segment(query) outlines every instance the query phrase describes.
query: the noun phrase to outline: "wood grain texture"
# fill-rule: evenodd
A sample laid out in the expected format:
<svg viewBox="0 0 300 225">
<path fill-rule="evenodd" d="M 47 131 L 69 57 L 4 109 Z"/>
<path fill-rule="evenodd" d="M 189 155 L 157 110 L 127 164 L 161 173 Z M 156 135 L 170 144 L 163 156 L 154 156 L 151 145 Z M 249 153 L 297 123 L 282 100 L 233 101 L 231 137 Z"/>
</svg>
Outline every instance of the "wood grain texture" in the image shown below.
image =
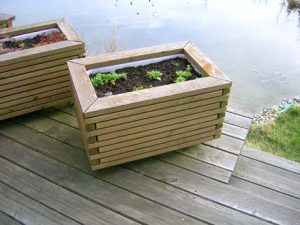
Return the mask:
<svg viewBox="0 0 300 225">
<path fill-rule="evenodd" d="M 110 113 L 143 106 L 175 99 L 193 95 L 198 94 L 216 91 L 226 88 L 230 86 L 230 82 L 210 77 L 199 79 L 190 81 L 162 86 L 138 91 L 134 92 L 125 93 L 117 95 L 104 98 L 98 98 L 95 102 L 85 113 L 85 118 L 93 117 Z"/>
<path fill-rule="evenodd" d="M 10 223 L 7 221 L 3 222 L 0 218 L 0 224 L 6 225 L 23 224 L 56 224 L 58 225 L 63 224 L 78 225 L 80 224 L 71 219 L 59 213 L 36 201 L 4 184 L 0 183 L 0 194 L 1 192 L 0 199 L 1 199 L 0 204 L 0 211 L 4 212 L 10 216 L 10 218 L 14 218 L 15 223 Z M 2 182 L 5 180 L 2 178 Z M 21 222 L 19 223 L 15 221 Z"/>
<path fill-rule="evenodd" d="M 193 109 L 198 108 L 200 109 L 201 107 L 224 101 L 224 100 L 228 100 L 228 96 L 221 96 L 223 97 L 219 97 L 202 100 L 190 102 L 183 104 L 165 108 L 164 108 L 162 104 L 162 108 L 148 112 L 146 112 L 138 114 L 132 114 L 128 116 L 124 117 L 121 117 L 107 121 L 100 122 L 96 124 L 96 129 L 100 129 L 113 126 L 131 122 L 139 120 L 143 120 L 152 117 L 157 117 L 159 116 L 177 112 L 184 111 L 195 110 Z"/>
<path fill-rule="evenodd" d="M 183 48 L 187 42 L 178 42 L 180 43 L 175 43 L 155 46 L 137 49 L 117 52 L 109 54 L 104 54 L 96 56 L 93 56 L 76 60 L 74 62 L 85 65 L 87 70 L 95 68 L 113 65 L 117 64 L 121 64 L 130 62 L 166 56 L 183 53 Z"/>
<path fill-rule="evenodd" d="M 28 113 L 40 110 L 48 107 L 52 107 L 58 105 L 67 103 L 72 102 L 72 98 L 70 97 L 68 98 L 64 98 L 59 100 L 47 102 L 40 105 L 36 105 L 32 107 L 24 109 L 14 112 L 5 114 L 0 116 L 0 120 L 2 120 L 18 116 Z"/>
<path fill-rule="evenodd" d="M 300 174 L 300 167 L 299 163 L 292 161 L 273 155 L 269 153 L 258 150 L 245 146 L 244 146 L 242 150 L 241 155 L 273 166 L 299 174 Z"/>
<path fill-rule="evenodd" d="M 37 58 L 55 54 L 60 53 L 65 51 L 69 51 L 83 48 L 83 44 L 79 42 L 71 41 L 65 40 L 67 41 L 63 41 L 46 45 L 23 50 L 4 54 L 0 55 L 0 67 L 12 64 Z"/>
<path fill-rule="evenodd" d="M 0 67 L 0 72 L 6 72 L 12 70 L 20 69 L 21 68 L 35 65 L 41 63 L 51 61 L 58 59 L 60 59 L 72 56 L 75 58 L 77 58 L 82 55 L 83 51 L 82 47 L 78 49 L 72 50 L 71 51 L 59 52 L 55 54 L 51 55 L 48 55 L 44 57 L 40 57 L 33 59 L 29 60 L 25 60 L 21 62 L 16 63 L 5 66 Z"/>
<path fill-rule="evenodd" d="M 81 113 L 83 113 L 96 101 L 97 97 L 97 96 L 93 87 L 91 83 L 88 75 L 87 75 L 85 67 L 76 63 L 73 63 L 69 61 L 68 63 L 68 67 L 70 72 L 73 93 L 74 97 L 78 100 L 78 104 L 75 106 L 80 109 Z"/>
<path fill-rule="evenodd" d="M 58 27 L 65 35 L 68 40 L 83 42 L 82 38 L 80 37 L 74 29 L 66 20 L 67 19 L 61 19 L 57 21 L 57 25 Z"/>
<path fill-rule="evenodd" d="M 219 109 L 217 105 L 215 105 L 215 109 L 209 110 L 202 112 L 200 110 L 196 112 L 194 111 L 190 114 L 178 115 L 178 117 L 176 117 L 169 119 L 161 121 L 157 121 L 153 120 L 154 121 L 153 123 L 145 124 L 142 126 L 135 126 L 133 125 L 136 125 L 131 123 L 134 127 L 130 128 L 127 128 L 123 130 L 118 130 L 113 132 L 107 133 L 103 133 L 101 132 L 98 138 L 99 141 L 103 141 L 109 139 L 120 137 L 128 136 L 132 134 L 136 134 L 144 132 L 151 132 L 152 129 L 162 129 L 160 130 L 166 129 L 163 127 L 166 127 L 180 123 L 189 123 L 190 120 L 198 119 L 203 122 L 208 121 L 212 115 L 216 114 L 223 111 L 224 109 L 225 108 L 220 108 Z M 99 134 L 98 131 L 102 131 L 100 130 L 90 131 L 91 136 L 94 134 Z M 151 121 L 149 122 L 152 122 L 152 118 Z"/>
<path fill-rule="evenodd" d="M 189 225 L 204 224 L 198 220 L 188 216 L 169 207 L 139 196 L 100 179 L 95 179 L 86 164 L 83 164 L 82 158 L 78 164 L 70 163 L 77 166 L 77 168 L 70 167 L 64 163 L 51 159 L 37 151 L 47 151 L 50 155 L 52 151 L 50 146 L 42 147 L 44 139 L 50 139 L 45 136 L 41 135 L 41 140 L 35 147 L 37 152 L 23 146 L 14 146 L 13 151 L 5 151 L 5 156 L 29 170 L 34 172 L 41 177 L 47 177 L 47 180 L 57 184 L 62 188 L 70 190 L 72 193 L 89 200 L 91 204 L 104 205 L 114 210 L 114 212 L 127 216 L 127 218 L 131 218 L 139 223 L 150 224 L 180 224 Z M 73 217 L 82 215 L 83 220 L 90 220 L 94 217 L 88 217 L 81 214 L 84 213 L 102 213 L 94 210 L 82 211 L 81 207 L 79 215 L 73 215 Z M 60 143 L 56 141 L 56 145 L 64 152 L 66 152 Z M 73 156 L 69 157 L 64 157 L 65 160 L 73 160 Z M 107 221 L 112 221 L 116 218 L 112 216 Z M 94 218 L 94 223 L 101 222 Z M 116 221 L 115 224 L 122 224 L 124 223 Z M 3 149 L 0 149 L 1 155 L 3 155 Z M 52 155 L 56 158 L 61 154 L 56 155 Z M 71 203 L 68 207 L 72 206 L 77 207 Z M 20 156 L 16 159 L 15 154 Z M 73 152 L 82 152 L 77 150 L 76 150 Z M 32 141 L 29 137 L 28 142 Z M 134 204 L 129 203 L 134 202 Z M 56 199 L 51 200 L 55 201 Z"/>
<path fill-rule="evenodd" d="M 214 77 L 228 81 L 230 81 L 230 80 L 215 64 L 206 56 L 201 51 L 194 43 L 190 42 L 188 42 L 185 46 L 183 51 L 186 56 L 190 62 L 191 61 L 194 65 L 196 65 L 199 70 L 204 72 L 205 75 Z"/>
<path fill-rule="evenodd" d="M 101 206 L 91 202 L 79 196 L 32 173 L 14 165 L 5 160 L 1 159 L 1 175 L 2 181 L 14 187 L 19 191 L 43 203 L 48 205 L 52 208 L 54 208 L 63 214 L 73 218 L 81 224 L 114 224 L 118 223 L 123 224 L 137 224 Z M 27 186 L 24 180 L 28 181 Z M 83 208 L 87 210 L 82 211 Z M 31 191 L 35 189 L 35 192 Z M 57 196 L 54 198 L 51 196 Z"/>
<path fill-rule="evenodd" d="M 156 103 L 136 108 L 132 108 L 128 110 L 125 110 L 113 113 L 97 116 L 96 118 L 86 119 L 87 124 L 88 123 L 92 121 L 95 122 L 100 122 L 121 118 L 128 116 L 144 113 L 153 112 L 154 110 L 166 108 L 174 106 L 180 105 L 191 102 L 199 101 L 216 97 L 220 97 L 222 95 L 222 91 L 220 90 L 218 91 L 205 93 L 197 95 L 189 96 L 184 98 L 180 98 L 172 100 L 161 102 Z"/>
</svg>

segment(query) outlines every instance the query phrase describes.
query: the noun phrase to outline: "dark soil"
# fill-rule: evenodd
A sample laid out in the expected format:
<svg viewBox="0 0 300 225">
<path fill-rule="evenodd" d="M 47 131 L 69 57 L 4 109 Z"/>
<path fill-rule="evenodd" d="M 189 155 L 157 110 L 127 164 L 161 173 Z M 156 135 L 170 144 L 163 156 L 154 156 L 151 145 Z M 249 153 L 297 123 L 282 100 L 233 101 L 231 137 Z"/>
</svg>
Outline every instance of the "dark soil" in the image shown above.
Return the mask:
<svg viewBox="0 0 300 225">
<path fill-rule="evenodd" d="M 187 65 L 191 65 L 186 59 L 178 58 L 173 58 L 175 59 L 170 59 L 155 63 L 147 65 L 135 67 L 130 67 L 119 69 L 114 72 L 119 73 L 127 73 L 127 80 L 118 80 L 115 85 L 110 84 L 106 84 L 101 86 L 95 87 L 96 92 L 98 97 L 102 97 L 112 95 L 128 92 L 134 91 L 138 87 L 142 87 L 146 88 L 160 86 L 169 84 L 174 83 L 177 77 L 175 72 L 181 70 L 185 72 Z M 151 71 L 152 70 L 159 70 L 162 74 L 161 80 L 149 80 L 146 76 L 147 71 Z M 197 79 L 204 76 L 194 71 L 193 66 L 191 71 L 192 75 L 189 80 Z M 97 74 L 91 74 L 90 77 L 93 77 Z"/>
<path fill-rule="evenodd" d="M 44 34 L 38 35 L 32 38 L 28 38 L 23 40 L 17 41 L 7 41 L 0 43 L 0 55 L 3 54 L 16 51 L 35 47 L 53 43 L 59 42 L 67 39 L 66 38 L 61 32 L 53 32 L 55 33 L 48 34 Z"/>
</svg>

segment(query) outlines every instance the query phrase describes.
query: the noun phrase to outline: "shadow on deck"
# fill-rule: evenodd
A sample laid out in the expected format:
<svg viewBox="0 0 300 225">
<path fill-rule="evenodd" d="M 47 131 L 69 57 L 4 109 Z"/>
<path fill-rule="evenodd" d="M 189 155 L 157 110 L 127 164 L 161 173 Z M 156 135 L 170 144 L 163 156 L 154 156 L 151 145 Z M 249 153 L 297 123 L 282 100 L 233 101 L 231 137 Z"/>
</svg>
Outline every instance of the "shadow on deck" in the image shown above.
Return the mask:
<svg viewBox="0 0 300 225">
<path fill-rule="evenodd" d="M 252 149 L 243 146 L 251 121 L 250 117 L 235 111 L 227 112 L 222 138 L 186 149 L 110 168 L 91 173 L 85 154 L 73 110 L 70 106 L 62 109 L 48 109 L 11 120 L 1 121 L 0 126 L 0 184 L 1 188 L 0 203 L 0 224 L 190 224 L 300 224 L 300 168 L 299 164 Z"/>
</svg>

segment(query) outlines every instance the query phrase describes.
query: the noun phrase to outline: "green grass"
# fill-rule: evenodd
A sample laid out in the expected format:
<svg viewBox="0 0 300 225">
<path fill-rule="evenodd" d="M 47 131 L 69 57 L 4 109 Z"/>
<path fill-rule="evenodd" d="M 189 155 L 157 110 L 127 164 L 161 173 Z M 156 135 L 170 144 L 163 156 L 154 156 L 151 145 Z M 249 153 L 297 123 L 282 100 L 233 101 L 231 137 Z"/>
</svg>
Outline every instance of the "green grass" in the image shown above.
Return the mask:
<svg viewBox="0 0 300 225">
<path fill-rule="evenodd" d="M 284 158 L 295 161 L 300 163 L 300 107 L 291 107 L 290 109 L 278 116 L 278 118 L 273 122 L 268 123 L 261 126 L 253 125 L 250 130 L 247 141 L 247 146 L 263 150 Z"/>
</svg>

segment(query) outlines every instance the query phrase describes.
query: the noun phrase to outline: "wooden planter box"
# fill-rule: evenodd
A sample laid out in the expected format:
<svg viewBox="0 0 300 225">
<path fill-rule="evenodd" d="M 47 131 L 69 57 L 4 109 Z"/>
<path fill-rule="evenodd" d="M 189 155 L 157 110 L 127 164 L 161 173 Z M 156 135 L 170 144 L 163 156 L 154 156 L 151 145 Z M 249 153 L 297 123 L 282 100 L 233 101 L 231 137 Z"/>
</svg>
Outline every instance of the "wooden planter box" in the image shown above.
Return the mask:
<svg viewBox="0 0 300 225">
<path fill-rule="evenodd" d="M 71 81 L 77 117 L 80 125 L 81 133 L 92 170 L 95 170 L 159 154 L 183 148 L 204 142 L 220 136 L 230 88 L 232 83 L 192 42 L 186 42 L 150 47 L 146 48 L 96 56 L 69 61 L 68 65 L 71 76 Z M 204 74 L 204 78 L 156 87 L 102 98 L 98 98 L 90 81 L 87 70 L 164 56 L 176 55 L 174 54 L 184 54 L 191 63 Z"/>
<path fill-rule="evenodd" d="M 8 37 L 40 31 L 53 28 L 58 28 L 66 36 L 67 40 L 55 43 L 23 50 L 8 53 L 0 55 L 0 120 L 9 118 L 60 104 L 63 104 L 72 100 L 72 96 L 71 91 L 69 75 L 67 67 L 67 60 L 74 59 L 83 56 L 85 50 L 83 42 L 73 29 L 64 19 L 11 28 L 0 30 L 0 38 Z"/>
</svg>

